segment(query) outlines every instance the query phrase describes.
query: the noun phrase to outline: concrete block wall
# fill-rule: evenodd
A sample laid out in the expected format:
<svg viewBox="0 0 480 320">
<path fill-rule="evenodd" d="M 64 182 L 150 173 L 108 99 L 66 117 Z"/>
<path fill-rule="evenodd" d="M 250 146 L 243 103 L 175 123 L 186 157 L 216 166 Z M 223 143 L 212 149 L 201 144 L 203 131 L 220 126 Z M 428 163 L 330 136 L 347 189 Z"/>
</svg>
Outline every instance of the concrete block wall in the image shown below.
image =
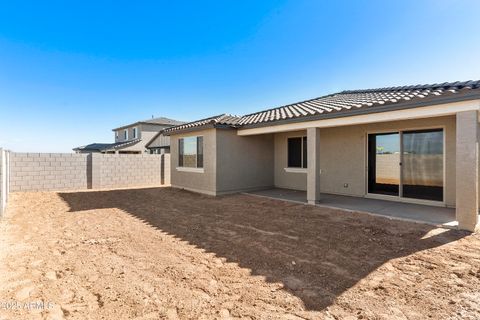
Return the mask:
<svg viewBox="0 0 480 320">
<path fill-rule="evenodd" d="M 162 155 L 150 154 L 92 154 L 92 189 L 103 188 L 116 188 L 129 187 L 152 186 L 157 186 L 161 184 L 161 161 Z"/>
<path fill-rule="evenodd" d="M 168 185 L 170 184 L 170 155 L 130 154 L 71 154 L 49 153 L 11 153 L 11 175 L 3 180 L 10 183 L 11 192 L 24 191 L 44 191 L 77 190 L 138 187 Z"/>
<path fill-rule="evenodd" d="M 64 190 L 78 190 L 87 189 L 87 166 L 88 154 L 39 153 L 11 153 L 11 171 L 10 184 L 12 192 L 19 191 L 41 191 Z"/>
</svg>

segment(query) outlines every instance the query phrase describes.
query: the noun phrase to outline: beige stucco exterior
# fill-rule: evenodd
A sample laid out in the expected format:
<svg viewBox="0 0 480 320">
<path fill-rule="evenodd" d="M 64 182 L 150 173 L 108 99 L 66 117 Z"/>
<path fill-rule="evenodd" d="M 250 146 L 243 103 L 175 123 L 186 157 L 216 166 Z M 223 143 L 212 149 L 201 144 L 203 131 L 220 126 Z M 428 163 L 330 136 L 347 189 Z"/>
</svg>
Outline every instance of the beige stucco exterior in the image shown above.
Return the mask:
<svg viewBox="0 0 480 320">
<path fill-rule="evenodd" d="M 321 142 L 320 147 L 320 165 L 321 173 L 320 178 L 321 192 L 326 193 L 356 196 L 366 196 L 367 165 L 366 144 L 368 133 L 415 129 L 438 128 L 445 128 L 445 202 L 447 206 L 455 206 L 455 159 L 456 155 L 455 142 L 456 121 L 454 116 L 409 120 L 352 126 L 348 126 L 320 129 Z M 307 132 L 303 130 L 275 134 L 275 186 L 277 187 L 301 190 L 307 190 L 307 173 L 286 172 L 287 162 L 287 137 L 306 136 Z M 343 186 L 348 183 L 348 187 Z"/>
<path fill-rule="evenodd" d="M 307 170 L 292 172 L 287 168 L 287 138 L 308 135 L 306 130 L 249 136 L 238 136 L 235 130 L 219 129 L 207 129 L 181 134 L 171 135 L 172 166 L 171 173 L 173 186 L 214 195 L 252 189 L 268 188 L 272 186 L 307 191 Z M 367 167 L 366 140 L 369 133 L 416 129 L 443 128 L 445 137 L 445 166 L 444 170 L 445 206 L 455 207 L 455 171 L 456 153 L 455 144 L 456 120 L 455 115 L 435 118 L 419 119 L 320 129 L 320 192 L 362 197 L 367 194 Z M 198 135 L 204 136 L 204 166 L 202 173 L 177 170 L 178 158 L 178 138 Z"/>
<path fill-rule="evenodd" d="M 200 130 L 193 133 L 180 134 L 171 136 L 171 186 L 198 192 L 214 195 L 216 194 L 216 163 L 217 159 L 216 154 L 217 147 L 216 142 L 217 135 L 215 129 L 209 129 L 205 130 Z M 198 172 L 182 171 L 178 169 L 178 140 L 181 138 L 188 137 L 191 136 L 203 136 L 203 143 L 204 161 L 203 172 Z"/>
<path fill-rule="evenodd" d="M 276 187 L 307 191 L 308 203 L 315 203 L 322 198 L 317 189 L 320 185 L 320 193 L 336 194 L 360 197 L 389 197 L 368 194 L 367 180 L 368 176 L 367 141 L 368 133 L 374 133 L 443 128 L 444 141 L 443 173 L 430 175 L 436 181 L 443 182 L 443 202 L 401 198 L 390 196 L 390 200 L 403 201 L 451 207 L 456 207 L 457 220 L 461 229 L 473 231 L 477 225 L 480 194 L 479 179 L 480 166 L 478 145 L 480 140 L 478 112 L 480 101 L 473 100 L 464 102 L 407 110 L 392 111 L 392 120 L 388 119 L 388 113 L 332 119 L 241 129 L 223 129 L 193 130 L 186 134 L 172 134 L 172 186 L 179 187 L 215 195 L 253 189 Z M 204 134 L 205 165 L 204 172 L 183 172 L 176 169 L 174 164 L 178 163 L 178 137 L 194 135 Z M 308 139 L 308 168 L 287 168 L 287 138 L 292 137 L 308 136 L 315 138 L 313 142 Z M 312 155 L 315 159 L 315 169 L 309 168 L 313 160 Z M 442 116 L 433 116 L 437 112 Z M 385 167 L 386 173 L 391 169 Z M 280 127 L 286 130 L 280 131 Z"/>
<path fill-rule="evenodd" d="M 248 137 L 239 137 L 233 129 L 216 129 L 212 128 L 188 133 L 171 135 L 171 186 L 213 195 L 273 187 L 273 136 L 267 135 Z M 204 170 L 184 171 L 189 169 L 178 168 L 178 139 L 191 136 L 203 136 L 204 150 Z"/>
<path fill-rule="evenodd" d="M 217 163 L 217 189 L 218 193 L 227 193 L 257 189 L 270 188 L 274 186 L 273 165 L 274 161 L 273 144 L 273 135 L 264 135 L 244 137 L 238 136 L 235 130 L 223 130 L 217 129 Z"/>
<path fill-rule="evenodd" d="M 131 145 L 123 147 L 119 150 L 120 153 L 125 152 L 131 152 L 144 153 L 147 151 L 146 146 L 160 131 L 168 127 L 164 125 L 143 123 L 139 123 L 126 127 L 121 128 L 114 131 L 115 141 L 116 143 L 121 142 L 126 142 L 134 140 L 141 139 L 139 141 Z M 126 129 L 128 133 L 128 139 L 125 139 L 124 132 Z M 137 137 L 134 137 L 134 128 L 137 128 Z"/>
<path fill-rule="evenodd" d="M 474 231 L 478 221 L 479 199 L 479 148 L 478 144 L 479 140 L 479 129 L 478 118 L 479 116 L 477 111 L 467 111 L 457 114 L 456 118 L 458 131 L 457 129 L 456 144 L 457 148 L 456 169 L 457 174 L 456 185 L 457 192 L 456 197 L 456 215 L 459 227 L 467 230 Z"/>
</svg>

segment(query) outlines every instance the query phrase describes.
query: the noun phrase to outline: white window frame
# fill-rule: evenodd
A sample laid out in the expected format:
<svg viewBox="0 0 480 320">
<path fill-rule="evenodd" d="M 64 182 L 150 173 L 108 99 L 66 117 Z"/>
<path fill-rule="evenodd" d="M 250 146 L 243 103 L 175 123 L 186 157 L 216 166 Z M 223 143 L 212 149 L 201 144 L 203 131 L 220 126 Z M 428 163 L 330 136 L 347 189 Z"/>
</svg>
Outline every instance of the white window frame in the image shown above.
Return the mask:
<svg viewBox="0 0 480 320">
<path fill-rule="evenodd" d="M 138 138 L 138 129 L 139 128 L 135 127 L 133 129 L 133 137 L 131 138 L 136 139 Z"/>
<path fill-rule="evenodd" d="M 124 140 L 128 140 L 128 129 L 124 129 Z"/>
</svg>

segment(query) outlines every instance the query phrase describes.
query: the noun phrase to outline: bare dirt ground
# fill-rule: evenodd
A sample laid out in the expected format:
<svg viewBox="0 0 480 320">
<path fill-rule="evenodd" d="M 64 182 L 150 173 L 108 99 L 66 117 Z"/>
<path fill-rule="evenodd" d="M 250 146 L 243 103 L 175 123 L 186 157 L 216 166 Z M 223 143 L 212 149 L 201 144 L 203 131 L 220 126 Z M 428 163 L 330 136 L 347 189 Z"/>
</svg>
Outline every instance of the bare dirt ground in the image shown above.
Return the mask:
<svg viewBox="0 0 480 320">
<path fill-rule="evenodd" d="M 0 221 L 0 318 L 7 319 L 178 319 L 304 319 L 480 319 L 480 236 L 422 225 L 395 221 L 358 214 L 243 195 L 236 195 L 214 198 L 168 188 L 66 193 L 17 193 L 12 195 L 6 218 Z M 44 301 L 44 308 L 26 307 L 37 301 Z"/>
</svg>

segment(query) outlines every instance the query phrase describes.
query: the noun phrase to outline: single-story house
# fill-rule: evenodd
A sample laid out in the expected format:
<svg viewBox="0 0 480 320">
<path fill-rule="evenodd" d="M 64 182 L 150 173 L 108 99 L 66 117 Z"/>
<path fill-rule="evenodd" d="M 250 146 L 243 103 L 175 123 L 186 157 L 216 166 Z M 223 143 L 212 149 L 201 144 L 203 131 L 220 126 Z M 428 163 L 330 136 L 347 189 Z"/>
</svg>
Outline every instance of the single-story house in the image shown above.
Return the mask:
<svg viewBox="0 0 480 320">
<path fill-rule="evenodd" d="M 321 193 L 325 193 L 374 198 L 456 208 L 456 218 L 460 229 L 473 230 L 478 223 L 479 175 L 479 154 L 478 150 L 479 132 L 480 81 L 461 82 L 345 91 L 241 116 L 220 115 L 165 129 L 163 134 L 171 136 L 171 186 L 214 195 L 276 187 L 306 191 L 308 203 L 313 204 L 321 201 Z"/>
<path fill-rule="evenodd" d="M 108 153 L 127 154 L 160 153 L 156 151 L 169 152 L 169 143 L 169 139 L 166 141 L 161 141 L 168 144 L 153 148 L 148 148 L 147 145 L 149 145 L 155 140 L 156 142 L 159 133 L 161 133 L 163 129 L 182 124 L 185 122 L 183 122 L 163 117 L 159 117 L 146 120 L 140 121 L 113 129 L 115 142 L 113 143 L 94 143 L 83 146 L 77 147 L 72 150 L 78 153 Z"/>
</svg>

